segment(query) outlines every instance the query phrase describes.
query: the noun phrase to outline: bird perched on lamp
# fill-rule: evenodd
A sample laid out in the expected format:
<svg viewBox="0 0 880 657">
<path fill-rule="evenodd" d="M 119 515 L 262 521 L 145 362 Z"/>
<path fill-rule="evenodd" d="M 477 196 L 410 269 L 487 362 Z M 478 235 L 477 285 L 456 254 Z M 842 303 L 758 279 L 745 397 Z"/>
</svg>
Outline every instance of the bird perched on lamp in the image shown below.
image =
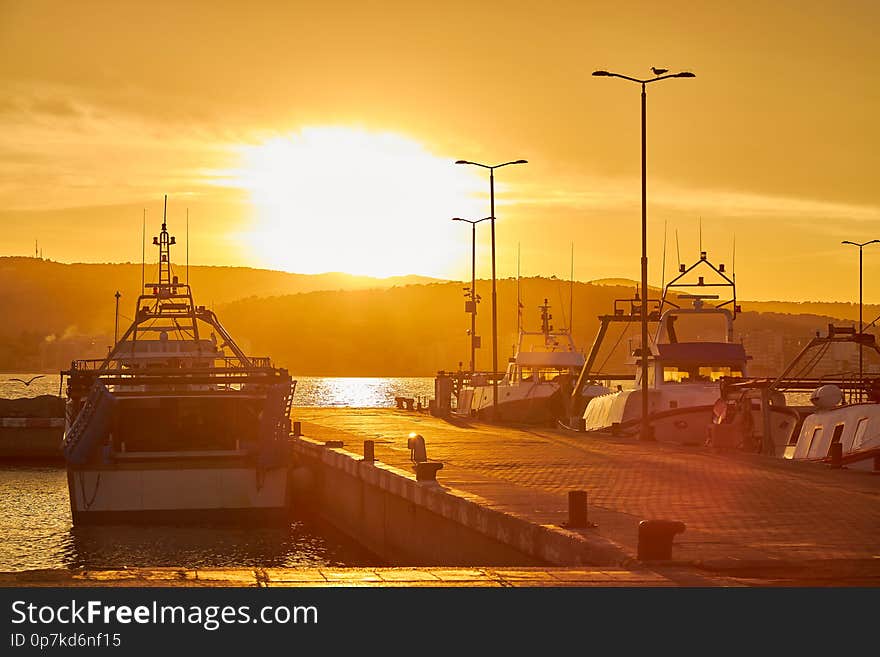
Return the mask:
<svg viewBox="0 0 880 657">
<path fill-rule="evenodd" d="M 667 73 L 669 69 L 663 68 L 652 67 L 651 69 L 654 74 L 658 76 Z"/>
</svg>

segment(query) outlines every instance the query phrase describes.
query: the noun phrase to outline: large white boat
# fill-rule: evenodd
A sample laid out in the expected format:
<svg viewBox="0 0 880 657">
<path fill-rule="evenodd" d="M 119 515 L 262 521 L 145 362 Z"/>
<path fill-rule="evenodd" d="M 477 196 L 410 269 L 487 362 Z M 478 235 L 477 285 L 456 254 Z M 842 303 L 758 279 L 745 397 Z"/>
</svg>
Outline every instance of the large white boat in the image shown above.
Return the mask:
<svg viewBox="0 0 880 657">
<path fill-rule="evenodd" d="M 540 332 L 520 330 L 515 354 L 510 360 L 503 378 L 498 383 L 498 421 L 533 424 L 550 423 L 562 415 L 564 395 L 569 395 L 585 361 L 583 354 L 578 350 L 568 329 L 554 329 L 549 320 L 553 318 L 546 298 L 540 307 L 542 324 Z M 488 375 L 473 375 L 457 392 L 456 414 L 493 420 L 494 387 Z M 591 384 L 583 387 L 581 393 L 586 399 L 608 391 L 607 387 Z"/>
<path fill-rule="evenodd" d="M 880 470 L 880 382 L 875 371 L 880 361 L 880 350 L 873 335 L 831 324 L 826 335 L 815 335 L 776 379 L 726 382 L 721 386 L 721 406 L 711 430 L 714 435 L 730 434 L 729 446 L 752 447 L 766 454 L 795 460 L 828 461 L 833 458 L 833 446 L 837 444 L 842 464 L 855 469 Z M 869 358 L 875 372 L 866 375 L 838 369 L 842 363 L 845 368 L 860 348 Z M 810 404 L 787 405 L 785 395 L 795 399 L 805 397 L 809 391 Z"/>
<path fill-rule="evenodd" d="M 734 340 L 733 324 L 737 311 L 734 281 L 726 275 L 723 264 L 715 268 L 702 251 L 699 261 L 690 267 L 681 266 L 679 275 L 665 287 L 660 304 L 659 321 L 654 338 L 644 351 L 647 357 L 648 405 L 650 425 L 656 439 L 691 444 L 703 444 L 707 438 L 708 426 L 712 423 L 714 403 L 719 399 L 719 380 L 723 378 L 739 378 L 745 376 L 748 357 L 742 344 Z M 639 348 L 634 353 L 636 388 L 619 390 L 590 400 L 583 413 L 583 430 L 590 431 L 636 432 L 640 429 L 642 413 L 642 369 L 640 362 L 643 350 Z M 696 293 L 671 293 L 683 288 L 703 290 L 713 286 L 731 287 L 732 299 L 718 303 L 718 294 Z M 694 279 L 694 272 L 699 267 L 709 268 L 719 282 L 707 282 L 702 275 Z M 681 302 L 690 303 L 691 307 L 680 307 Z"/>
<path fill-rule="evenodd" d="M 273 366 L 268 358 L 249 357 L 242 351 L 211 310 L 194 304 L 190 287 L 173 275 L 169 251 L 176 239 L 168 233 L 164 216 L 161 232 L 152 242 L 159 248 L 158 281 L 146 284 L 136 303 L 134 320 L 104 360 L 77 360 L 62 375 L 68 377 L 64 443 L 71 513 L 75 524 L 97 522 L 266 519 L 283 518 L 288 506 L 287 446 L 293 383 L 287 371 Z"/>
<path fill-rule="evenodd" d="M 827 462 L 833 459 L 832 448 L 835 443 L 840 443 L 840 464 L 852 469 L 880 471 L 880 404 L 876 400 L 851 404 L 843 404 L 843 393 L 837 385 L 828 384 L 815 391 L 811 398 L 816 408 L 814 412 L 805 417 L 796 439 L 785 452 L 785 458 Z"/>
</svg>

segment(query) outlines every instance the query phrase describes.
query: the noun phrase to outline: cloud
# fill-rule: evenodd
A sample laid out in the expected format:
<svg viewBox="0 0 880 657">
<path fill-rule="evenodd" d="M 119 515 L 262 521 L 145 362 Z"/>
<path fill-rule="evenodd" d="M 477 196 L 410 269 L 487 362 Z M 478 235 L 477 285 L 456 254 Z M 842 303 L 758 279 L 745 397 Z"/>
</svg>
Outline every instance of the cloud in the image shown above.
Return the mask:
<svg viewBox="0 0 880 657">
<path fill-rule="evenodd" d="M 818 219 L 865 222 L 880 221 L 880 206 L 845 203 L 821 199 L 765 194 L 754 192 L 717 189 L 694 189 L 681 185 L 662 182 L 651 184 L 649 180 L 648 199 L 650 206 L 693 215 L 739 218 Z M 587 178 L 578 184 L 579 190 L 572 187 L 544 189 L 537 185 L 531 185 L 523 195 L 505 198 L 508 204 L 531 206 L 564 206 L 578 210 L 618 210 L 639 206 L 641 201 L 639 182 L 614 179 Z"/>
</svg>

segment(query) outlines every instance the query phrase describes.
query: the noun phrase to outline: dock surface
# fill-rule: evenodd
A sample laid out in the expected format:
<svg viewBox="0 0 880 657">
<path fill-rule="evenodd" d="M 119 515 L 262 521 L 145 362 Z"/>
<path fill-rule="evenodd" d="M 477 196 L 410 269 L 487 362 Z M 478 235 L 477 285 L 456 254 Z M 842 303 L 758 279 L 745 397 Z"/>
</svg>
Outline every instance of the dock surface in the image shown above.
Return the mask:
<svg viewBox="0 0 880 657">
<path fill-rule="evenodd" d="M 523 518 L 531 523 L 579 533 L 585 540 L 598 539 L 612 541 L 634 560 L 637 553 L 638 522 L 648 519 L 682 520 L 688 528 L 674 539 L 673 560 L 712 574 L 745 577 L 875 581 L 880 585 L 880 477 L 867 473 L 736 452 L 573 433 L 548 428 L 504 427 L 466 420 L 445 420 L 424 413 L 393 409 L 298 408 L 294 414 L 307 438 L 320 441 L 343 441 L 346 451 L 361 452 L 363 440 L 374 440 L 376 460 L 402 469 L 411 466 L 407 438 L 411 431 L 424 436 L 428 457 L 445 464 L 438 475 L 439 484 L 492 509 Z M 579 530 L 562 529 L 568 517 L 567 492 L 580 489 L 588 492 L 589 518 L 597 527 Z"/>
</svg>

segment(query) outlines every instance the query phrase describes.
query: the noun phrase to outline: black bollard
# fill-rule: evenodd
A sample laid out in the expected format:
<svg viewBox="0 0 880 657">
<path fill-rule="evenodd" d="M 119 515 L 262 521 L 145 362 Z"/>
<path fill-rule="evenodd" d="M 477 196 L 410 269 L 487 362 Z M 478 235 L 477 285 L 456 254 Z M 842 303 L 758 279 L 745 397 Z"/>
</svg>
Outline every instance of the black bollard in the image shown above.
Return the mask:
<svg viewBox="0 0 880 657">
<path fill-rule="evenodd" d="M 588 517 L 588 498 L 587 491 L 579 490 L 575 490 L 568 493 L 568 520 L 567 527 L 572 528 L 584 528 L 589 526 Z"/>
<path fill-rule="evenodd" d="M 293 424 L 293 436 L 298 437 L 302 436 L 301 426 L 301 422 L 299 421 L 294 421 Z"/>
<path fill-rule="evenodd" d="M 833 442 L 830 447 L 829 453 L 830 459 L 830 468 L 841 468 L 842 464 L 843 447 L 841 442 Z"/>
<path fill-rule="evenodd" d="M 644 520 L 639 523 L 638 530 L 638 537 L 637 558 L 641 561 L 671 560 L 673 539 L 676 534 L 684 532 L 686 528 L 685 524 L 677 521 L 661 520 Z"/>
<path fill-rule="evenodd" d="M 363 445 L 363 452 L 364 456 L 363 461 L 371 463 L 375 461 L 374 440 L 364 440 Z"/>
</svg>

